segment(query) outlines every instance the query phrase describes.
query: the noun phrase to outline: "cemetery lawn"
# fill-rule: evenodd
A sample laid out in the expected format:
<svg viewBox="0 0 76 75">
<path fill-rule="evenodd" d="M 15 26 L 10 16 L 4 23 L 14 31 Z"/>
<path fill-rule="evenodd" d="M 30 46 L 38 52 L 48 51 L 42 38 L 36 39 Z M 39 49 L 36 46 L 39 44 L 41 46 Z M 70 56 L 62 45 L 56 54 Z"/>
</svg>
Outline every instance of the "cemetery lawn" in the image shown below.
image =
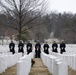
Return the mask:
<svg viewBox="0 0 76 75">
<path fill-rule="evenodd" d="M 53 75 L 51 74 L 50 74 L 48 70 L 43 64 L 41 59 L 37 58 L 33 59 L 35 60 L 35 65 L 32 67 L 29 75 Z"/>
<path fill-rule="evenodd" d="M 69 66 L 68 73 L 68 75 L 76 75 L 76 71 L 72 70 Z"/>
<path fill-rule="evenodd" d="M 29 75 L 53 75 L 51 74 L 50 74 L 47 68 L 45 67 L 44 66 L 41 60 L 42 59 L 37 59 L 39 58 L 35 59 L 37 58 L 33 59 L 35 60 L 35 65 L 32 67 Z M 14 66 L 9 68 L 4 72 L 1 74 L 0 75 L 17 75 L 17 69 L 15 64 Z M 76 71 L 72 70 L 69 66 L 68 73 L 68 75 L 76 75 Z"/>
<path fill-rule="evenodd" d="M 0 75 L 18 75 L 16 73 L 17 69 L 15 64 L 14 66 L 8 68 L 6 71 L 1 74 Z"/>
</svg>

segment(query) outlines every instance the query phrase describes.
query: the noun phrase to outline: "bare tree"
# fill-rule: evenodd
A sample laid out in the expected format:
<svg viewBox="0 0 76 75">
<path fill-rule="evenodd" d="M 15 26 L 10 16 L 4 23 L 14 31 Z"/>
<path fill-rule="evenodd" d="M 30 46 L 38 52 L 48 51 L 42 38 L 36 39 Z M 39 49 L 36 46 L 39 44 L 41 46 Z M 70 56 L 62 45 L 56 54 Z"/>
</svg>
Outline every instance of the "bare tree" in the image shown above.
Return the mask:
<svg viewBox="0 0 76 75">
<path fill-rule="evenodd" d="M 18 31 L 19 36 L 19 40 L 21 40 L 21 36 L 22 32 L 26 29 L 32 28 L 34 25 L 32 26 L 28 26 L 28 25 L 42 14 L 43 14 L 45 7 L 45 0 L 0 0 L 0 7 L 2 8 L 2 12 L 7 16 L 8 22 L 7 26 L 12 28 L 16 30 L 17 31 Z"/>
</svg>

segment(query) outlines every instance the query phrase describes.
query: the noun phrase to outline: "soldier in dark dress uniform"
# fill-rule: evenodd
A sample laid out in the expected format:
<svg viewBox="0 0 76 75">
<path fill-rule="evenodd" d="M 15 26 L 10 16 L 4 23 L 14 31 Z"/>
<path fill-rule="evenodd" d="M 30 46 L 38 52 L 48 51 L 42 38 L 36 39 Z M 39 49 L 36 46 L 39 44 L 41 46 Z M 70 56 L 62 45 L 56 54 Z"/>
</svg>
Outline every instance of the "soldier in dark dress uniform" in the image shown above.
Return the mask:
<svg viewBox="0 0 76 75">
<path fill-rule="evenodd" d="M 57 49 L 58 47 L 57 43 L 54 41 L 54 43 L 52 45 L 52 52 L 54 52 L 58 53 Z"/>
<path fill-rule="evenodd" d="M 24 53 L 24 48 L 23 50 L 24 46 L 24 42 L 23 44 L 21 40 L 18 45 L 18 52 L 20 52 Z"/>
<path fill-rule="evenodd" d="M 44 51 L 46 54 L 49 54 L 49 49 L 48 51 L 49 48 L 49 44 L 48 46 L 47 42 L 43 45 Z"/>
<path fill-rule="evenodd" d="M 9 43 L 10 53 L 11 51 L 13 55 L 15 52 L 15 48 L 14 50 L 15 47 L 15 45 L 12 40 L 10 44 Z"/>
<path fill-rule="evenodd" d="M 35 56 L 36 58 L 40 58 L 41 48 L 41 44 L 38 42 L 40 41 L 38 41 L 35 46 Z"/>
<path fill-rule="evenodd" d="M 26 46 L 27 50 L 27 54 L 30 54 L 28 53 L 32 52 L 32 44 L 30 42 L 29 40 Z"/>
<path fill-rule="evenodd" d="M 62 43 L 60 45 L 60 53 L 63 54 L 63 52 L 66 52 L 65 49 L 66 46 L 63 40 Z"/>
</svg>

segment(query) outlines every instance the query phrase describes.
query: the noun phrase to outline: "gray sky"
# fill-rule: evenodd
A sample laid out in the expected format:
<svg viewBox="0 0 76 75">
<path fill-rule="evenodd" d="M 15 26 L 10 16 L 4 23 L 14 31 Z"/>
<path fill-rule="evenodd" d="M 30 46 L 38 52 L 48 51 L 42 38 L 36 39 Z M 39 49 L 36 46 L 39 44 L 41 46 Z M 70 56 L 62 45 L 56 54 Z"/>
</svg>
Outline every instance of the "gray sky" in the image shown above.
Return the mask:
<svg viewBox="0 0 76 75">
<path fill-rule="evenodd" d="M 48 10 L 49 12 L 53 11 L 62 12 L 60 13 L 67 12 L 76 13 L 76 0 L 46 0 L 48 3 Z"/>
<path fill-rule="evenodd" d="M 63 11 L 69 12 L 76 13 L 76 0 L 48 0 L 49 4 L 48 8 L 50 12 L 51 10 L 54 11 L 55 10 L 59 12 L 65 12 Z"/>
</svg>

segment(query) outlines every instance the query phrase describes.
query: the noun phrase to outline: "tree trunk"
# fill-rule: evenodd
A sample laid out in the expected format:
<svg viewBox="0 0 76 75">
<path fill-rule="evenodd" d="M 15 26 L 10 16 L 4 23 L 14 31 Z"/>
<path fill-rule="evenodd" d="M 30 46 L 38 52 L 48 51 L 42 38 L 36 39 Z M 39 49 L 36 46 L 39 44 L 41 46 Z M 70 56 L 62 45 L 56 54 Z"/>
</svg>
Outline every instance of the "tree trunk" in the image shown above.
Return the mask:
<svg viewBox="0 0 76 75">
<path fill-rule="evenodd" d="M 20 14 L 22 14 L 21 10 L 22 6 L 21 4 L 21 0 L 20 1 L 20 5 L 19 10 L 20 8 L 19 15 L 19 41 L 23 39 L 21 39 L 21 33 L 22 35 L 21 31 L 22 29 L 21 24 L 22 26 L 21 18 L 22 20 L 22 15 Z"/>
<path fill-rule="evenodd" d="M 18 40 L 20 41 L 21 39 L 21 29 L 19 32 Z"/>
</svg>

